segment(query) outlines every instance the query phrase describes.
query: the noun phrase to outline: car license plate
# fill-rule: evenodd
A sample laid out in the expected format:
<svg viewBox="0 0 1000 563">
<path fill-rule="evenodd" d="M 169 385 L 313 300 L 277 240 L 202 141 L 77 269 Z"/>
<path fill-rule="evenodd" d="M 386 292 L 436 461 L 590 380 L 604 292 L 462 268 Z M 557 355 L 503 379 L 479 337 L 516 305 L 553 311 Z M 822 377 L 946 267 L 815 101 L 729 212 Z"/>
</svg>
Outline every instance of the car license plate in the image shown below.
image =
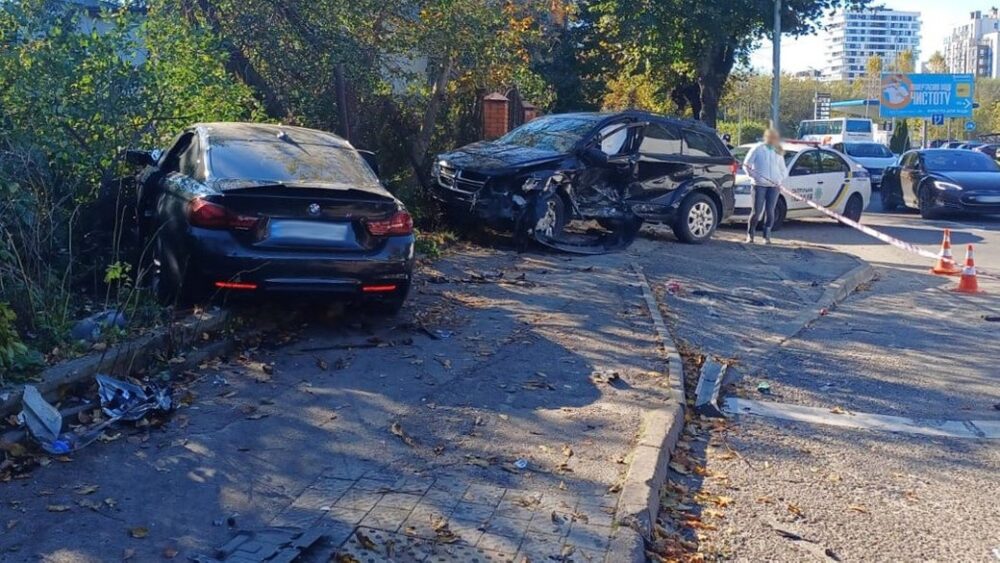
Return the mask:
<svg viewBox="0 0 1000 563">
<path fill-rule="evenodd" d="M 339 222 L 306 221 L 290 220 L 272 220 L 269 225 L 268 242 L 277 246 L 312 247 L 322 247 L 339 246 L 350 238 L 350 224 Z"/>
<path fill-rule="evenodd" d="M 975 201 L 982 203 L 1000 203 L 1000 196 L 977 196 Z"/>
</svg>

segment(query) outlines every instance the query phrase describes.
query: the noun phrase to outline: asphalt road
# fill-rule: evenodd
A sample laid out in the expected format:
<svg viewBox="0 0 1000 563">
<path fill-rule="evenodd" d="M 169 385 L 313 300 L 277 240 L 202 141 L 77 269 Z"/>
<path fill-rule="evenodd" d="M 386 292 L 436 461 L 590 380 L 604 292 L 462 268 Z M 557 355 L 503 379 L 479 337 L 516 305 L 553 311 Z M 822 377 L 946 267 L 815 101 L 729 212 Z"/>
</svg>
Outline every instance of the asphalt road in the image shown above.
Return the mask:
<svg viewBox="0 0 1000 563">
<path fill-rule="evenodd" d="M 807 423 L 743 413 L 724 423 L 692 422 L 682 443 L 678 460 L 661 514 L 665 530 L 676 532 L 709 560 L 763 561 L 1000 561 L 1000 509 L 995 501 L 1000 474 L 1000 440 L 974 436 L 957 438 L 932 435 L 948 421 L 994 428 L 1000 419 L 1000 373 L 995 369 L 1000 328 L 1000 280 L 980 276 L 981 295 L 952 293 L 956 278 L 928 275 L 929 262 L 825 219 L 792 222 L 776 234 L 775 246 L 762 247 L 770 262 L 793 259 L 802 248 L 852 254 L 874 265 L 878 277 L 791 341 L 764 357 L 719 342 L 711 325 L 680 332 L 692 363 L 706 356 L 737 357 L 741 380 L 727 390 L 730 396 L 766 403 L 780 412 L 811 407 L 815 422 Z M 943 226 L 952 228 L 956 257 L 964 260 L 964 244 L 974 243 L 978 268 L 1000 273 L 1000 217 L 956 217 L 929 223 L 913 213 L 881 213 L 876 202 L 861 221 L 906 241 L 937 251 Z M 866 415 L 890 415 L 915 420 L 927 434 L 891 432 L 865 427 Z M 740 237 L 740 229 L 726 228 L 721 236 Z M 848 427 L 822 424 L 825 419 Z"/>
</svg>

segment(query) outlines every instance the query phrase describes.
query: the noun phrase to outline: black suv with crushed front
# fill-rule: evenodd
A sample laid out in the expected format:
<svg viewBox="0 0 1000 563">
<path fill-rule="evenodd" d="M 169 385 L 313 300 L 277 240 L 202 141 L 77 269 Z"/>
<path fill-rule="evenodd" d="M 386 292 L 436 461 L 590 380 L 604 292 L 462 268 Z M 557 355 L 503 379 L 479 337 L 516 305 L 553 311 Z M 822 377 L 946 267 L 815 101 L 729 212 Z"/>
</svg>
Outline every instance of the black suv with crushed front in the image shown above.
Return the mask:
<svg viewBox="0 0 1000 563">
<path fill-rule="evenodd" d="M 434 196 L 444 204 L 447 215 L 455 221 L 513 229 L 517 241 L 535 240 L 545 245 L 572 252 L 593 253 L 625 248 L 633 241 L 643 222 L 666 224 L 685 242 L 699 243 L 709 239 L 719 223 L 734 211 L 734 178 L 739 165 L 714 130 L 697 121 L 677 119 L 639 111 L 611 113 L 575 113 L 544 116 L 521 126 L 493 141 L 478 142 L 438 156 L 434 164 Z"/>
</svg>

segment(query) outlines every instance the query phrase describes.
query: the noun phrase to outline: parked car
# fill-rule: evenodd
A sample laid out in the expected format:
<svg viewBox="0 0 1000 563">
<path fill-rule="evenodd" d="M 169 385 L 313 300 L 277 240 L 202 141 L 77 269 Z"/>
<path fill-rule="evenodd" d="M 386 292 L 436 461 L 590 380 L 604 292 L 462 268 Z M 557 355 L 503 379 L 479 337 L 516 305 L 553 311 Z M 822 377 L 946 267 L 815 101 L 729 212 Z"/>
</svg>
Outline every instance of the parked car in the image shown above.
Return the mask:
<svg viewBox="0 0 1000 563">
<path fill-rule="evenodd" d="M 709 240 L 720 221 L 732 213 L 734 201 L 732 188 L 738 163 L 714 131 L 700 122 L 672 118 L 639 111 L 611 113 L 574 113 L 545 116 L 531 121 L 492 141 L 478 142 L 438 156 L 434 165 L 434 193 L 453 220 L 488 224 L 511 229 L 521 245 L 530 240 L 565 251 L 589 253 L 620 249 L 632 243 L 643 221 L 670 225 L 679 239 L 693 244 Z M 603 229 L 584 228 L 589 221 L 596 221 Z"/>
<path fill-rule="evenodd" d="M 924 149 L 905 152 L 898 165 L 887 169 L 884 177 L 882 200 L 884 209 L 889 211 L 901 206 L 917 208 L 925 219 L 935 218 L 945 211 L 954 211 L 989 214 L 1000 213 L 1000 167 L 995 160 L 980 152 L 957 149 Z"/>
<path fill-rule="evenodd" d="M 974 148 L 973 150 L 985 154 L 996 161 L 998 158 L 998 149 L 1000 149 L 1000 144 L 992 143 L 987 143 Z"/>
<path fill-rule="evenodd" d="M 327 132 L 280 125 L 240 123 L 203 123 L 186 128 L 165 152 L 128 151 L 128 162 L 146 166 L 138 175 L 138 236 L 152 248 L 155 291 L 162 302 L 198 300 L 213 290 L 251 294 L 312 294 L 338 299 L 364 301 L 389 313 L 401 308 L 411 284 L 414 238 L 411 218 L 403 205 L 378 182 L 373 155 L 361 153 L 345 140 Z"/>
<path fill-rule="evenodd" d="M 949 141 L 941 144 L 938 148 L 949 149 L 955 149 L 961 146 L 965 141 Z"/>
<path fill-rule="evenodd" d="M 973 150 L 983 145 L 984 143 L 976 141 L 968 141 L 970 142 L 965 142 L 959 145 L 957 148 L 965 150 Z"/>
<path fill-rule="evenodd" d="M 782 144 L 789 176 L 784 183 L 785 187 L 795 193 L 840 213 L 853 220 L 859 221 L 871 198 L 871 181 L 866 169 L 838 151 L 812 143 L 790 141 Z M 826 216 L 804 203 L 788 198 L 782 193 L 778 198 L 775 221 L 773 229 L 779 229 L 786 219 Z M 751 193 L 751 182 L 748 175 L 740 174 L 736 181 L 736 209 L 730 220 L 734 222 L 746 222 L 752 210 Z"/>
<path fill-rule="evenodd" d="M 848 156 L 852 160 L 865 168 L 869 173 L 873 189 L 877 189 L 881 184 L 884 169 L 897 163 L 898 157 L 884 144 L 873 142 L 849 142 L 833 144 L 834 149 Z"/>
</svg>

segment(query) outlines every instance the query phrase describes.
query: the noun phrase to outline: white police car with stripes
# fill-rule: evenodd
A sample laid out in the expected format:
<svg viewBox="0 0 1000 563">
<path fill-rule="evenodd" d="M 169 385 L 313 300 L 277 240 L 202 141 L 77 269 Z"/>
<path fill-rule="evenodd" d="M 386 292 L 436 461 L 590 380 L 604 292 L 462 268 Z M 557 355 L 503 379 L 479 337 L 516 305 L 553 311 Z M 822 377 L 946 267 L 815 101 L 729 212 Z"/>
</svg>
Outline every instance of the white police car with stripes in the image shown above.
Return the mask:
<svg viewBox="0 0 1000 563">
<path fill-rule="evenodd" d="M 847 156 L 831 148 L 810 143 L 787 141 L 782 144 L 789 175 L 782 185 L 791 191 L 857 221 L 869 204 L 872 190 L 870 176 L 863 166 L 854 162 Z M 774 229 L 778 229 L 785 220 L 812 217 L 826 217 L 822 213 L 803 202 L 794 200 L 782 194 L 778 198 Z M 737 176 L 735 186 L 735 211 L 728 222 L 745 222 L 751 213 L 750 178 L 745 173 Z M 754 144 L 738 146 L 733 153 L 742 160 Z"/>
</svg>

